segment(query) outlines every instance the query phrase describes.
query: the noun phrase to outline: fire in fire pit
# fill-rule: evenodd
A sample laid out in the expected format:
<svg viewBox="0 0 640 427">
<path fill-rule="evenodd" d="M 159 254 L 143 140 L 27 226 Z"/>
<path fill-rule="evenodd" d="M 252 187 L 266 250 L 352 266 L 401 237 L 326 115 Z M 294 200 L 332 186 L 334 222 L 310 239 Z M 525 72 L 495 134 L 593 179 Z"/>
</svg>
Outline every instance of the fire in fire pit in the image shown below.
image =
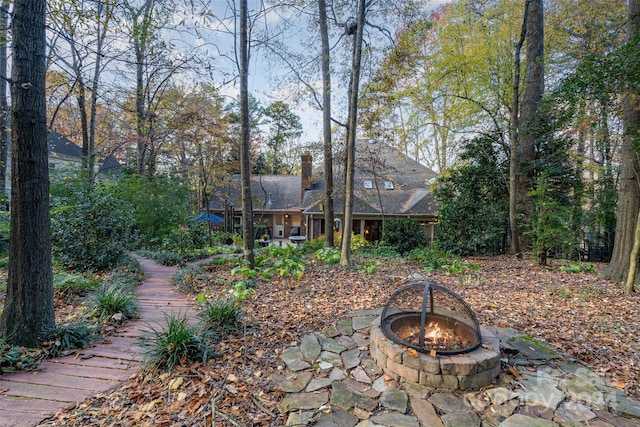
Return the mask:
<svg viewBox="0 0 640 427">
<path fill-rule="evenodd" d="M 424 353 L 434 353 L 448 355 L 471 352 L 479 347 L 481 343 L 480 328 L 475 315 L 467 303 L 459 296 L 449 289 L 429 282 L 411 284 L 394 293 L 385 307 L 381 316 L 381 328 L 384 335 L 395 343 L 403 345 Z"/>
</svg>

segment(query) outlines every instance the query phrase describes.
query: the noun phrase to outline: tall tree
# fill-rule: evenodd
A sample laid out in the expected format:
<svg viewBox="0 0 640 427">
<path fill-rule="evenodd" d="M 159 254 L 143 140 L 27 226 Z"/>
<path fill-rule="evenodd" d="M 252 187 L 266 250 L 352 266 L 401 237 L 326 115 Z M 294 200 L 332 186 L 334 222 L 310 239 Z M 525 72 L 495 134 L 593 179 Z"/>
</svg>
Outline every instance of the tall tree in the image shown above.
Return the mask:
<svg viewBox="0 0 640 427">
<path fill-rule="evenodd" d="M 133 0 L 125 0 L 126 18 L 128 22 L 134 57 L 132 62 L 135 66 L 135 108 L 136 140 L 136 169 L 138 174 L 147 174 L 151 176 L 156 172 L 156 163 L 161 143 L 156 134 L 156 111 L 159 102 L 175 75 L 189 64 L 198 62 L 191 53 L 181 55 L 172 50 L 171 46 L 161 37 L 163 30 L 167 29 L 169 23 L 172 18 L 172 7 L 176 7 L 171 0 L 146 0 L 139 5 Z"/>
<path fill-rule="evenodd" d="M 49 208 L 49 178 L 45 97 L 45 28 L 46 0 L 14 0 L 12 31 L 13 36 L 11 85 L 12 111 L 12 177 L 9 262 L 5 305 L 0 321 L 0 335 L 13 344 L 33 347 L 39 345 L 46 332 L 55 327 L 52 280 L 51 235 Z"/>
<path fill-rule="evenodd" d="M 334 242 L 333 224 L 334 220 L 333 169 L 333 156 L 331 126 L 331 81 L 330 58 L 330 50 L 328 33 L 327 10 L 326 0 L 318 0 L 319 14 L 319 22 L 321 42 L 322 97 L 322 108 L 323 148 L 325 185 L 323 205 L 324 209 L 325 235 L 324 242 L 324 247 L 334 247 Z"/>
<path fill-rule="evenodd" d="M 250 160 L 250 128 L 249 105 L 248 78 L 249 52 L 249 39 L 248 16 L 247 0 L 240 0 L 239 33 L 239 59 L 238 64 L 239 68 L 240 88 L 241 152 L 242 209 L 244 256 L 252 269 L 255 265 L 253 226 L 253 215 L 251 191 Z"/>
<path fill-rule="evenodd" d="M 536 114 L 541 104 L 544 91 L 544 25 L 543 0 L 526 0 L 524 20 L 526 49 L 525 88 L 519 115 L 516 154 L 517 171 L 516 176 L 516 217 L 519 224 L 511 229 L 517 229 L 517 240 L 522 248 L 527 247 L 529 242 L 525 240 L 526 236 L 524 232 L 526 225 L 521 220 L 530 216 L 532 205 L 530 193 L 534 184 L 534 167 L 536 135 L 538 131 L 536 123 Z"/>
<path fill-rule="evenodd" d="M 627 291 L 631 291 L 640 278 L 640 274 L 629 280 L 630 263 L 637 264 L 637 251 L 633 253 L 634 241 L 640 209 L 640 187 L 639 183 L 640 167 L 637 150 L 639 137 L 640 117 L 640 93 L 637 88 L 626 92 L 624 103 L 624 123 L 625 131 L 621 155 L 621 162 L 619 194 L 617 209 L 616 236 L 611 261 L 605 273 L 606 277 L 619 282 L 627 281 Z M 630 44 L 635 43 L 636 47 L 640 36 L 640 0 L 630 0 L 628 12 L 628 39 Z M 637 49 L 632 51 L 629 63 L 636 63 L 640 60 Z M 630 260 L 630 254 L 634 254 L 634 259 Z"/>
<path fill-rule="evenodd" d="M 271 174 L 284 174 L 291 173 L 292 169 L 299 163 L 299 156 L 293 156 L 295 164 L 287 163 L 287 157 L 292 158 L 291 153 L 296 151 L 287 146 L 291 141 L 300 137 L 302 133 L 302 125 L 300 121 L 300 117 L 291 110 L 288 104 L 282 101 L 275 101 L 265 108 L 264 112 L 266 123 L 270 126 L 269 133 L 267 137 L 267 145 L 270 150 L 268 158 L 271 168 Z"/>
<path fill-rule="evenodd" d="M 7 85 L 5 78 L 7 75 L 7 51 L 8 33 L 10 22 L 10 18 L 9 9 L 11 2 L 10 0 L 3 0 L 0 4 L 0 192 L 4 193 L 6 186 L 7 175 L 8 147 L 8 116 L 9 112 L 8 108 Z"/>
<path fill-rule="evenodd" d="M 94 174 L 97 118 L 97 108 L 100 95 L 100 82 L 104 64 L 107 37 L 109 33 L 116 5 L 111 1 L 84 0 L 67 4 L 63 2 L 53 3 L 51 7 L 59 6 L 59 10 L 50 10 L 51 21 L 56 24 L 56 33 L 67 42 L 62 48 L 54 46 L 58 62 L 62 63 L 70 74 L 73 82 L 71 86 L 76 100 L 81 128 L 82 141 L 83 165 L 88 181 L 92 183 Z M 72 56 L 67 59 L 67 53 Z"/>
<path fill-rule="evenodd" d="M 365 20 L 365 8 L 366 4 L 365 0 L 359 0 L 357 15 L 355 21 L 348 23 L 346 29 L 347 33 L 354 36 L 353 43 L 353 55 L 351 73 L 350 77 L 348 103 L 349 101 L 346 146 L 345 186 L 344 217 L 344 225 L 341 246 L 341 257 L 340 264 L 343 266 L 348 266 L 350 262 L 350 253 L 354 198 L 355 150 L 357 132 L 358 112 L 358 99 L 360 80 L 362 54 L 363 36 Z"/>
<path fill-rule="evenodd" d="M 513 72 L 512 93 L 511 120 L 509 128 L 510 151 L 509 162 L 509 220 L 511 236 L 510 247 L 511 254 L 521 254 L 519 219 L 517 213 L 518 205 L 517 193 L 518 177 L 520 167 L 518 158 L 519 134 L 520 94 L 521 70 L 521 50 L 526 38 L 527 23 L 528 10 L 529 2 L 526 0 L 524 18 L 519 40 L 515 45 Z"/>
<path fill-rule="evenodd" d="M 236 140 L 229 133 L 229 125 L 222 98 L 210 84 L 200 84 L 190 89 L 183 86 L 172 88 L 165 97 L 163 110 L 167 118 L 168 141 L 165 145 L 164 155 L 172 168 L 182 176 L 189 178 L 198 195 L 198 209 L 206 207 L 214 185 L 223 180 L 234 170 L 238 170 Z"/>
</svg>

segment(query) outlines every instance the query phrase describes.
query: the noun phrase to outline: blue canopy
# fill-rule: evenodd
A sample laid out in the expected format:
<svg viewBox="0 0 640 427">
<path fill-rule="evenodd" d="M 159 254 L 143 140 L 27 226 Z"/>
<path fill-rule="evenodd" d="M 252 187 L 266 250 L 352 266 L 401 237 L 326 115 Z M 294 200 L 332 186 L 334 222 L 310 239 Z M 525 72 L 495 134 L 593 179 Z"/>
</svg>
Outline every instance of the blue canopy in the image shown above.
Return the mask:
<svg viewBox="0 0 640 427">
<path fill-rule="evenodd" d="M 211 223 L 220 223 L 224 222 L 224 219 L 216 215 L 211 213 L 204 212 L 199 215 L 192 218 L 192 220 L 202 222 L 206 222 L 207 220 Z"/>
</svg>

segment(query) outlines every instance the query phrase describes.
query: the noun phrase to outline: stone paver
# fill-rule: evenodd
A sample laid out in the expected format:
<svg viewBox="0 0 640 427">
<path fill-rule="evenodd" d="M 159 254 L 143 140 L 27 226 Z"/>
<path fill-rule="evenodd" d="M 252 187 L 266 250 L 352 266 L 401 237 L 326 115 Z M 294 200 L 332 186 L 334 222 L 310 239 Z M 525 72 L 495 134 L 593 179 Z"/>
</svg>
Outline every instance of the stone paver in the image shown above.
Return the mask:
<svg viewBox="0 0 640 427">
<path fill-rule="evenodd" d="M 520 427 L 640 427 L 640 402 L 629 398 L 622 391 L 609 386 L 596 374 L 583 366 L 567 361 L 553 349 L 527 338 L 508 328 L 487 328 L 504 351 L 504 360 L 510 359 L 522 377 L 518 380 L 508 371 L 501 372 L 494 384 L 479 390 L 454 391 L 427 387 L 386 376 L 370 357 L 369 325 L 376 322 L 380 309 L 360 311 L 317 334 L 306 335 L 296 344 L 284 350 L 280 357 L 287 369 L 269 377 L 269 387 L 285 394 L 278 404 L 278 410 L 286 414 L 286 426 L 387 427 L 470 427 L 481 426 Z M 138 339 L 150 325 L 161 326 L 165 312 L 182 315 L 193 315 L 192 307 L 170 283 L 174 268 L 160 266 L 149 260 L 139 259 L 148 278 L 139 289 L 143 318 L 127 324 L 110 343 L 79 351 L 77 355 L 47 361 L 43 370 L 31 375 L 33 382 L 22 373 L 0 376 L 0 389 L 9 389 L 0 394 L 0 426 L 33 426 L 68 405 L 114 387 L 135 373 L 141 359 Z M 71 385 L 69 375 L 76 376 Z"/>
<path fill-rule="evenodd" d="M 296 372 L 311 374 L 304 393 L 289 392 L 279 407 L 283 410 L 291 406 L 292 396 L 298 401 L 304 396 L 312 402 L 317 399 L 318 406 L 313 409 L 306 399 L 302 405 L 308 410 L 291 409 L 287 425 L 354 427 L 568 427 L 640 427 L 640 403 L 627 397 L 623 392 L 609 386 L 596 374 L 583 366 L 562 360 L 562 356 L 550 347 L 539 343 L 508 328 L 487 328 L 486 330 L 506 353 L 502 353 L 503 360 L 509 359 L 520 374 L 518 380 L 506 368 L 492 384 L 479 390 L 448 390 L 444 388 L 432 388 L 385 375 L 372 359 L 370 353 L 369 325 L 376 322 L 380 309 L 360 311 L 317 334 L 311 334 L 302 338 L 299 351 L 295 344 L 286 355 L 304 355 L 298 362 L 316 366 Z M 320 350 L 309 351 L 310 343 L 319 343 Z"/>
</svg>

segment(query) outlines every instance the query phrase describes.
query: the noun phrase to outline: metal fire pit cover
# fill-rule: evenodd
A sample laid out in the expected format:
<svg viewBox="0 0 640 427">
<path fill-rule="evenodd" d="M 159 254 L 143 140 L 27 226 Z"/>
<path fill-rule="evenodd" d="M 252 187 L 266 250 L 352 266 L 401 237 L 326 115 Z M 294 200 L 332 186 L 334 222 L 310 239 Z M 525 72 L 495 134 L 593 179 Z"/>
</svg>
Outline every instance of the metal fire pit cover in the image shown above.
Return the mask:
<svg viewBox="0 0 640 427">
<path fill-rule="evenodd" d="M 393 294 L 383 310 L 381 316 L 381 329 L 384 335 L 395 343 L 426 353 L 436 352 L 442 355 L 450 355 L 470 352 L 478 348 L 481 344 L 480 328 L 476 317 L 470 306 L 458 295 L 447 288 L 428 281 L 408 285 L 398 290 Z"/>
</svg>

